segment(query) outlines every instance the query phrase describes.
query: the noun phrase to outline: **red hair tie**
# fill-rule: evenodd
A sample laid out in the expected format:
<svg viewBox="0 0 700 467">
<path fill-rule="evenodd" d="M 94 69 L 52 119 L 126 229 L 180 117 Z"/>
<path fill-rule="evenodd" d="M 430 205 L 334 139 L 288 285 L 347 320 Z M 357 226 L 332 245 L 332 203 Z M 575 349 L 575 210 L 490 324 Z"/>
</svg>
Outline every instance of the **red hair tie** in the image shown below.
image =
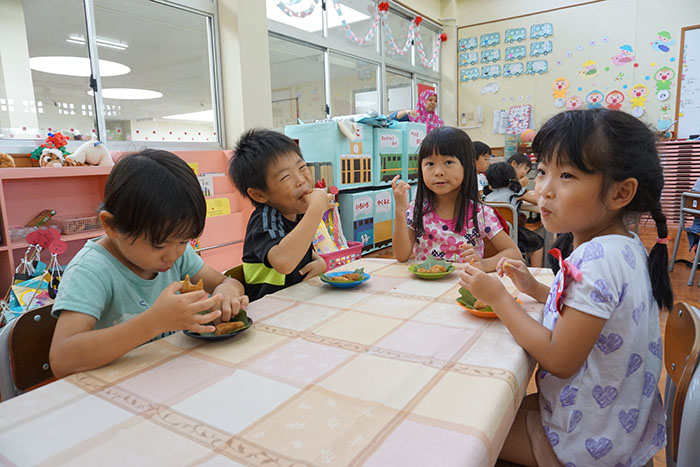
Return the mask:
<svg viewBox="0 0 700 467">
<path fill-rule="evenodd" d="M 669 237 L 665 237 L 667 238 L 658 238 L 656 239 L 656 243 L 662 244 L 666 245 L 668 243 Z"/>
</svg>

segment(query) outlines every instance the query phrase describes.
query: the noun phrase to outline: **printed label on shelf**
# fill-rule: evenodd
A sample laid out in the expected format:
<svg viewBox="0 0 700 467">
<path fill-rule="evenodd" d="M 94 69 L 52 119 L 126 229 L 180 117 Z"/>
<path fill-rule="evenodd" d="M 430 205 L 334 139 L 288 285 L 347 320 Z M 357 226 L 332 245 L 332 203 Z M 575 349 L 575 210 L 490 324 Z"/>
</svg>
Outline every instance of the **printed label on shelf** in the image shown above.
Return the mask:
<svg viewBox="0 0 700 467">
<path fill-rule="evenodd" d="M 195 175 L 199 175 L 198 168 L 198 163 L 187 163 L 192 169 L 194 171 Z"/>
<path fill-rule="evenodd" d="M 207 212 L 207 217 L 213 217 L 227 215 L 231 214 L 230 202 L 228 198 L 215 198 L 206 200 Z"/>
</svg>

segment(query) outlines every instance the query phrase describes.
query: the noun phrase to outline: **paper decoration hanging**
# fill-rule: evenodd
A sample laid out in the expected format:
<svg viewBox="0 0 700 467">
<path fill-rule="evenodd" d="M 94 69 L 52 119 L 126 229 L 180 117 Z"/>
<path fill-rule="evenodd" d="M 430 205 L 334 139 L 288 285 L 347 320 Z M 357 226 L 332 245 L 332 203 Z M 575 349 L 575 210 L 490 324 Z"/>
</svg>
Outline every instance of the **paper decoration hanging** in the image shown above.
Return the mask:
<svg viewBox="0 0 700 467">
<path fill-rule="evenodd" d="M 497 77 L 501 75 L 501 69 L 500 65 L 491 65 L 487 66 L 483 66 L 481 69 L 481 79 L 488 79 Z"/>
<path fill-rule="evenodd" d="M 513 63 L 511 64 L 505 64 L 503 67 L 503 76 L 506 77 L 520 76 L 524 71 L 525 68 L 523 63 Z"/>
<path fill-rule="evenodd" d="M 595 76 L 598 72 L 596 64 L 593 60 L 587 60 L 584 64 L 582 68 L 579 72 L 579 75 L 584 79 L 590 79 Z"/>
<path fill-rule="evenodd" d="M 517 41 L 519 42 L 527 38 L 527 30 L 524 28 L 515 28 L 511 29 L 507 29 L 505 32 L 504 43 L 511 43 Z"/>
<path fill-rule="evenodd" d="M 525 73 L 528 74 L 536 74 L 534 73 L 542 74 L 548 71 L 548 60 L 536 60 L 534 61 L 528 61 L 526 65 L 526 69 Z"/>
<path fill-rule="evenodd" d="M 675 40 L 671 39 L 671 36 L 669 32 L 664 30 L 657 33 L 657 39 L 651 43 L 652 48 L 657 51 L 666 53 L 670 51 L 670 46 L 675 45 Z"/>
<path fill-rule="evenodd" d="M 510 61 L 523 58 L 523 57 L 527 56 L 527 48 L 523 45 L 518 46 L 506 47 L 504 55 L 505 60 Z"/>
<path fill-rule="evenodd" d="M 531 111 L 531 105 L 527 104 L 526 105 L 514 106 L 509 109 L 508 120 L 508 127 L 506 133 L 512 135 L 518 135 L 528 128 L 529 126 Z"/>
<path fill-rule="evenodd" d="M 641 117 L 644 113 L 644 109 L 649 91 L 646 85 L 638 84 L 629 89 L 628 93 L 630 97 L 630 102 L 632 106 L 632 114 L 637 117 Z"/>
<path fill-rule="evenodd" d="M 477 80 L 480 76 L 480 71 L 478 67 L 471 68 L 460 69 L 460 82 L 467 82 L 471 80 Z"/>
<path fill-rule="evenodd" d="M 464 66 L 471 65 L 477 62 L 478 62 L 479 58 L 478 52 L 467 52 L 465 53 L 461 53 L 459 57 L 459 66 Z"/>
<path fill-rule="evenodd" d="M 298 12 L 291 10 L 283 1 L 279 0 L 274 3 L 288 16 L 299 18 L 304 18 L 309 15 L 313 13 L 314 10 L 319 2 L 319 0 L 312 0 L 310 6 L 305 10 Z"/>
<path fill-rule="evenodd" d="M 486 63 L 499 61 L 501 57 L 500 53 L 500 49 L 488 49 L 490 50 L 485 50 L 481 52 L 481 63 Z"/>
<path fill-rule="evenodd" d="M 478 45 L 478 41 L 476 37 L 471 37 L 467 38 L 459 39 L 458 44 L 458 49 L 460 52 L 475 49 Z"/>
<path fill-rule="evenodd" d="M 530 31 L 530 38 L 533 39 L 544 38 L 553 35 L 553 27 L 551 23 L 542 23 L 540 24 L 535 24 L 531 26 Z"/>
<path fill-rule="evenodd" d="M 487 47 L 494 46 L 500 43 L 500 33 L 496 32 L 492 32 L 494 33 L 482 34 L 480 37 L 480 47 Z"/>
<path fill-rule="evenodd" d="M 494 94 L 498 92 L 500 88 L 497 82 L 490 82 L 481 88 L 481 93 L 483 94 L 492 93 Z"/>
<path fill-rule="evenodd" d="M 617 66 L 622 66 L 633 61 L 635 57 L 633 49 L 630 45 L 627 44 L 620 46 L 619 51 L 615 56 L 611 57 L 613 64 Z"/>
<path fill-rule="evenodd" d="M 552 52 L 553 48 L 552 41 L 542 41 L 538 42 L 534 42 L 530 44 L 530 56 L 536 57 L 542 55 L 546 55 Z"/>
<path fill-rule="evenodd" d="M 657 70 L 654 75 L 654 79 L 656 82 L 655 89 L 655 93 L 658 100 L 663 102 L 669 99 L 673 79 L 675 78 L 675 70 L 665 66 Z"/>
<path fill-rule="evenodd" d="M 589 92 L 586 96 L 586 102 L 589 109 L 600 108 L 602 107 L 603 99 L 604 101 L 604 96 L 602 92 L 598 90 L 594 90 Z"/>
<path fill-rule="evenodd" d="M 617 90 L 613 90 L 606 95 L 605 100 L 608 109 L 615 110 L 620 110 L 625 97 L 623 93 Z"/>
<path fill-rule="evenodd" d="M 565 106 L 567 110 L 577 110 L 582 108 L 583 106 L 583 101 L 580 97 L 575 95 L 572 95 L 567 98 L 565 102 Z"/>
<path fill-rule="evenodd" d="M 553 90 L 553 95 L 555 99 L 560 98 L 566 98 L 567 90 L 570 85 L 569 81 L 564 77 L 559 77 L 553 82 L 551 86 Z"/>
</svg>

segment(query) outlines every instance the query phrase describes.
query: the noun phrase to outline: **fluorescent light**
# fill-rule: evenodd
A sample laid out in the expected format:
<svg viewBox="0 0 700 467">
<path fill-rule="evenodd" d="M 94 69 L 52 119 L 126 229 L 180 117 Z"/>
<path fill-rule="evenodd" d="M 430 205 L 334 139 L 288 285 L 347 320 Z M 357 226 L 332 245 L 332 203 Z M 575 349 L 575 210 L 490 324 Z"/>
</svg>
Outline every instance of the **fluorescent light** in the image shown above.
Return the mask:
<svg viewBox="0 0 700 467">
<path fill-rule="evenodd" d="M 180 114 L 161 117 L 164 119 L 179 120 L 195 121 L 202 122 L 207 122 L 214 123 L 214 117 L 213 110 L 206 110 L 204 111 Z"/>
<path fill-rule="evenodd" d="M 39 57 L 32 57 L 29 59 L 30 63 L 30 68 L 35 71 L 61 75 L 87 77 L 91 76 L 90 59 L 85 57 L 61 56 L 43 56 Z M 99 60 L 100 75 L 103 77 L 125 75 L 131 71 L 128 66 L 116 62 L 105 60 Z"/>
<path fill-rule="evenodd" d="M 157 91 L 143 89 L 129 88 L 102 88 L 102 97 L 106 99 L 140 100 L 155 99 L 160 98 L 164 95 Z M 93 97 L 94 92 L 90 89 L 87 94 Z"/>
<path fill-rule="evenodd" d="M 119 40 L 106 38 L 98 36 L 96 38 L 96 42 L 98 46 L 120 50 L 125 50 L 129 47 L 128 43 Z M 86 45 L 86 40 L 84 35 L 76 34 L 70 34 L 69 37 L 66 41 L 67 42 L 80 45 Z"/>
<path fill-rule="evenodd" d="M 267 18 L 299 29 L 314 33 L 322 30 L 321 7 L 320 1 L 314 9 L 313 13 L 303 18 L 291 17 L 286 15 L 277 5 L 275 0 L 266 0 Z M 371 17 L 346 5 L 342 5 L 341 8 L 344 18 L 348 24 L 365 20 Z M 326 2 L 329 5 L 327 17 L 329 30 L 342 25 L 341 20 L 334 8 L 330 8 L 330 2 Z M 297 5 L 296 9 L 289 6 L 292 2 L 286 1 L 287 5 L 294 11 L 301 10 Z M 312 2 L 307 2 L 303 4 L 304 8 Z"/>
</svg>

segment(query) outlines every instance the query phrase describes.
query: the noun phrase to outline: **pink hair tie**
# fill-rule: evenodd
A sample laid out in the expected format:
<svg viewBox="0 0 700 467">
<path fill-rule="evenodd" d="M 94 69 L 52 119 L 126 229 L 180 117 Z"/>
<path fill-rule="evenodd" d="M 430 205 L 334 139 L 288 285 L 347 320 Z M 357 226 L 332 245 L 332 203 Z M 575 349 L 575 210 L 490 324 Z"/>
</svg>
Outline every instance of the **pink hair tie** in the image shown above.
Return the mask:
<svg viewBox="0 0 700 467">
<path fill-rule="evenodd" d="M 663 244 L 667 244 L 669 240 L 667 236 L 666 238 L 658 238 L 656 239 L 656 243 Z"/>
</svg>

